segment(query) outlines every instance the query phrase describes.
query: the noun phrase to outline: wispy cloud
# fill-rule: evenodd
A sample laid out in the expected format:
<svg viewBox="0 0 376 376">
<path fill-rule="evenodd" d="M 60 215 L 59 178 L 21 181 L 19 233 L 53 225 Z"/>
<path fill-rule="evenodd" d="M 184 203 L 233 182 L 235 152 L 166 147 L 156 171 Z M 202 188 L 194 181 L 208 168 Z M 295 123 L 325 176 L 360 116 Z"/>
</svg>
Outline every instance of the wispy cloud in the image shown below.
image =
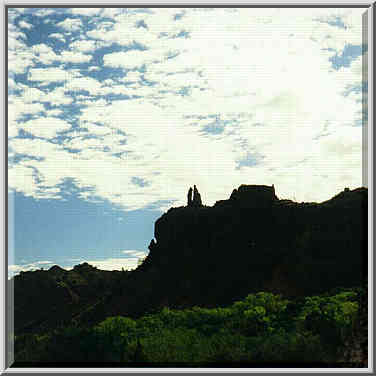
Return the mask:
<svg viewBox="0 0 376 376">
<path fill-rule="evenodd" d="M 132 258 L 140 258 L 144 257 L 149 253 L 145 251 L 131 250 L 120 251 L 127 256 L 125 257 Z"/>
</svg>

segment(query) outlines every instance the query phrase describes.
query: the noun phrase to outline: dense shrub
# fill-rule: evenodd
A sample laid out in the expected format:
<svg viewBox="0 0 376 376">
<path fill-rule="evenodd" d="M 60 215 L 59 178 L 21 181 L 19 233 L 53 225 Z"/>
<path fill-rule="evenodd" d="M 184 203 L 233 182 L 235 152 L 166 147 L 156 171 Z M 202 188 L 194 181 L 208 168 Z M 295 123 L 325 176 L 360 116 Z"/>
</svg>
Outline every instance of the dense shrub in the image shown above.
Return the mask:
<svg viewBox="0 0 376 376">
<path fill-rule="evenodd" d="M 150 363 L 166 363 L 170 362 L 186 364 L 225 363 L 240 362 L 245 364 L 283 362 L 305 363 L 310 362 L 334 362 L 339 358 L 338 351 L 351 334 L 357 318 L 360 289 L 342 289 L 330 294 L 307 297 L 290 301 L 281 296 L 263 292 L 252 294 L 226 308 L 203 308 L 197 307 L 181 310 L 165 308 L 156 313 L 146 315 L 136 320 L 125 317 L 110 317 L 92 328 L 66 327 L 43 336 L 29 335 L 16 338 L 16 361 L 70 361 L 123 362 L 124 367 L 135 362 Z"/>
</svg>

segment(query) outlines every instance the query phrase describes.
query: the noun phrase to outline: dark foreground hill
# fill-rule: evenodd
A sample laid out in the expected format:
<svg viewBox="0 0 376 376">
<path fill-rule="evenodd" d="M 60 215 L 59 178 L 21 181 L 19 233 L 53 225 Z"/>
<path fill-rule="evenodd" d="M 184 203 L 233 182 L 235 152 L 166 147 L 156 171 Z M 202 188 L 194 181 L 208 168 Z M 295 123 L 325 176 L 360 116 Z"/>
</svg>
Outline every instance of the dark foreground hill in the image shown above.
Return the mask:
<svg viewBox="0 0 376 376">
<path fill-rule="evenodd" d="M 207 307 L 226 306 L 254 292 L 267 291 L 291 297 L 319 294 L 333 288 L 360 286 L 366 280 L 367 260 L 367 188 L 345 190 L 326 202 L 320 203 L 298 203 L 288 200 L 278 200 L 273 187 L 243 185 L 233 192 L 228 200 L 219 201 L 212 207 L 203 206 L 197 190 L 189 200 L 188 206 L 171 209 L 157 220 L 155 226 L 155 237 L 149 245 L 150 253 L 143 263 L 133 272 L 104 272 L 85 264 L 77 266 L 71 271 L 65 271 L 58 267 L 45 271 L 22 273 L 14 278 L 15 292 L 15 333 L 39 332 L 70 322 L 82 326 L 94 324 L 110 316 L 139 317 L 148 312 L 154 312 L 164 306 L 179 307 L 203 306 Z"/>
<path fill-rule="evenodd" d="M 71 321 L 74 316 L 79 314 L 89 307 L 93 308 L 106 298 L 117 285 L 126 278 L 129 272 L 111 271 L 103 271 L 86 263 L 76 266 L 71 270 L 67 271 L 58 266 L 54 266 L 48 270 L 42 270 L 22 272 L 9 282 L 14 284 L 14 326 L 16 334 L 36 332 L 42 332 L 51 328 L 58 327 Z"/>
</svg>

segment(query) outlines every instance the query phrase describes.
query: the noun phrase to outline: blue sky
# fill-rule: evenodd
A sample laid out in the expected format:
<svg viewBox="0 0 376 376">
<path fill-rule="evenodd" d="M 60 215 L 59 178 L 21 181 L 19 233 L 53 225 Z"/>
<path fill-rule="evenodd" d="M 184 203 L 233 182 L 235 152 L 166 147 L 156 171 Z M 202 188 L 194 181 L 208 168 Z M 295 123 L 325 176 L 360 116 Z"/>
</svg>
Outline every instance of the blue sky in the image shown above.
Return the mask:
<svg viewBox="0 0 376 376">
<path fill-rule="evenodd" d="M 138 260 L 146 255 L 156 219 L 170 207 L 184 205 L 188 188 L 196 183 L 205 204 L 212 205 L 217 200 L 228 198 L 233 189 L 241 184 L 274 184 L 279 198 L 294 198 L 298 201 L 324 201 L 346 187 L 355 188 L 362 185 L 362 121 L 367 112 L 366 83 L 362 79 L 362 61 L 367 58 L 367 46 L 362 39 L 362 9 L 340 8 L 232 9 L 166 8 L 162 9 L 90 8 L 8 8 L 8 115 L 9 195 L 11 212 L 10 273 L 58 264 L 67 268 L 85 261 L 104 269 L 135 268 Z"/>
</svg>

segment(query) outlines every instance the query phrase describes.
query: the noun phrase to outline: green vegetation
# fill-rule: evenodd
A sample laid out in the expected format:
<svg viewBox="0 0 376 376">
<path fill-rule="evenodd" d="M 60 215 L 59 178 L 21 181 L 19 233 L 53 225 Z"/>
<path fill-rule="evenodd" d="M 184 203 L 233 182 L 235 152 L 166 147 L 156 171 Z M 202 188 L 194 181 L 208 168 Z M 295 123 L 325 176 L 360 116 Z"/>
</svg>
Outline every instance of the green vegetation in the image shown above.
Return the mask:
<svg viewBox="0 0 376 376">
<path fill-rule="evenodd" d="M 94 326 L 85 328 L 72 326 L 55 330 L 43 335 L 29 334 L 16 337 L 15 346 L 16 362 L 123 362 L 123 366 L 132 366 L 135 362 L 144 364 L 177 363 L 196 366 L 214 363 L 244 363 L 246 367 L 263 363 L 283 362 L 307 364 L 311 362 L 330 363 L 337 363 L 341 361 L 341 351 L 346 341 L 353 336 L 358 318 L 360 296 L 365 293 L 363 289 L 339 289 L 323 295 L 298 298 L 290 301 L 279 295 L 263 292 L 252 294 L 228 307 L 208 308 L 195 307 L 181 310 L 165 308 L 156 313 L 145 315 L 137 319 L 119 316 L 108 318 Z"/>
</svg>

